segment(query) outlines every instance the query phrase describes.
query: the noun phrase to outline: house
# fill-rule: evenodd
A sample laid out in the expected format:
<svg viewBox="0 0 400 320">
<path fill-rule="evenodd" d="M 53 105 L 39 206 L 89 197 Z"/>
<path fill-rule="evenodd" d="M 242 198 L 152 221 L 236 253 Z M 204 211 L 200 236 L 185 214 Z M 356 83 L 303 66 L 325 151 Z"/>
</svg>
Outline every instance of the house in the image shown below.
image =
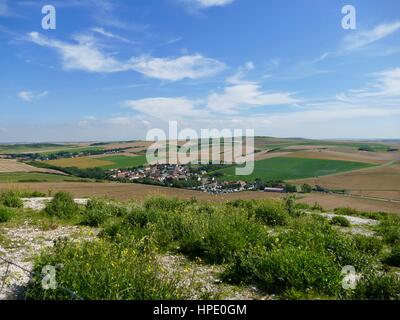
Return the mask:
<svg viewBox="0 0 400 320">
<path fill-rule="evenodd" d="M 263 189 L 265 190 L 263 191 L 268 192 L 283 193 L 285 192 L 285 189 L 283 188 L 277 188 L 267 187 Z"/>
</svg>

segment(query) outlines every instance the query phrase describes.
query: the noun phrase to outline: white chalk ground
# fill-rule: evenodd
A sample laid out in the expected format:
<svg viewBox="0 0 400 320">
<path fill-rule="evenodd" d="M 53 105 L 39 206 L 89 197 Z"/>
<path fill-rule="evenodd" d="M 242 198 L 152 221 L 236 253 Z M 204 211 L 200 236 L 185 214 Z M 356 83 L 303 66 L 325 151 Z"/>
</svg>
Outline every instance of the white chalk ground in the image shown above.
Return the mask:
<svg viewBox="0 0 400 320">
<path fill-rule="evenodd" d="M 66 237 L 74 239 L 88 240 L 93 239 L 98 231 L 91 228 L 72 226 L 62 226 L 52 230 L 42 230 L 27 223 L 18 227 L 0 229 L 0 236 L 3 240 L 0 246 L 0 256 L 17 264 L 28 270 L 32 270 L 34 257 L 44 249 L 52 247 L 55 240 Z M 274 296 L 264 296 L 255 288 L 243 288 L 239 289 L 229 285 L 221 284 L 218 275 L 221 271 L 219 267 L 193 263 L 182 256 L 170 255 L 165 255 L 158 258 L 167 275 L 176 277 L 180 274 L 179 286 L 192 288 L 191 294 L 192 298 L 199 298 L 202 294 L 221 295 L 223 299 L 274 299 Z M 30 275 L 15 266 L 6 264 L 0 260 L 0 300 L 9 299 L 23 299 L 23 292 L 30 279 Z M 351 228 L 340 228 L 348 232 L 373 236 L 373 232 L 367 228 L 380 224 L 377 220 L 351 216 L 343 216 L 351 222 Z M 53 198 L 23 198 L 24 207 L 37 211 L 44 209 L 46 205 Z M 338 215 L 331 213 L 320 213 L 329 220 Z M 89 199 L 74 199 L 76 203 L 83 205 L 87 203 Z"/>
<path fill-rule="evenodd" d="M 47 203 L 52 200 L 52 197 L 39 197 L 37 198 L 23 198 L 22 200 L 24 204 L 24 208 L 29 209 L 31 209 L 37 211 L 43 210 L 46 206 Z M 74 200 L 77 204 L 86 205 L 88 201 L 88 199 L 79 198 L 75 199 Z"/>
<path fill-rule="evenodd" d="M 55 240 L 63 238 L 68 238 L 76 240 L 86 240 L 93 239 L 96 233 L 92 228 L 73 226 L 61 226 L 56 229 L 43 231 L 36 227 L 27 223 L 16 228 L 4 228 L 0 230 L 2 234 L 6 239 L 0 246 L 0 257 L 10 261 L 30 271 L 32 270 L 34 257 L 43 250 L 53 246 Z M 11 299 L 22 299 L 24 289 L 27 285 L 30 279 L 30 275 L 26 272 L 14 265 L 11 265 L 0 259 L 0 300 Z"/>
</svg>

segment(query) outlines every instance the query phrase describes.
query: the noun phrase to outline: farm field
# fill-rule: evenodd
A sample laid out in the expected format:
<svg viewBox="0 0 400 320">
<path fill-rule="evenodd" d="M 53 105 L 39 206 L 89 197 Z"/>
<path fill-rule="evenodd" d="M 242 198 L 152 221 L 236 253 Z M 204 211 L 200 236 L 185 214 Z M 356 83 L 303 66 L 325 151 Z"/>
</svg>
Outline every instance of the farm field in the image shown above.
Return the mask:
<svg viewBox="0 0 400 320">
<path fill-rule="evenodd" d="M 39 153 L 48 154 L 62 151 L 79 150 L 76 152 L 82 151 L 89 148 L 90 150 L 89 144 L 85 143 L 67 144 L 48 144 L 45 143 L 41 144 L 26 144 L 0 145 L 0 154 L 14 154 L 35 153 Z"/>
<path fill-rule="evenodd" d="M 286 180 L 306 178 L 334 174 L 341 172 L 356 170 L 370 167 L 374 165 L 358 162 L 312 159 L 298 158 L 294 158 L 277 157 L 269 159 L 261 160 L 255 162 L 255 168 L 253 173 L 248 176 L 235 176 L 235 167 L 231 167 L 219 170 L 217 171 L 224 173 L 223 180 L 239 180 L 252 181 L 257 179 L 268 180 Z"/>
<path fill-rule="evenodd" d="M 98 167 L 105 170 L 117 168 L 126 168 L 138 166 L 142 165 L 146 163 L 146 156 L 136 156 L 114 155 L 116 156 L 97 157 L 87 157 L 71 158 L 43 161 L 48 164 L 60 167 L 76 167 L 81 169 L 94 168 Z"/>
<path fill-rule="evenodd" d="M 328 149 L 330 150 L 314 150 L 310 149 L 308 150 L 295 151 L 284 155 L 287 157 L 305 158 L 312 159 L 338 160 L 347 161 L 364 162 L 374 164 L 381 164 L 386 163 L 400 157 L 400 153 L 382 153 L 372 152 L 350 151 L 346 151 L 342 149 L 338 150 Z"/>
<path fill-rule="evenodd" d="M 137 201 L 141 202 L 151 197 L 159 196 L 176 197 L 182 199 L 188 199 L 195 198 L 199 200 L 213 202 L 224 202 L 233 200 L 266 199 L 278 199 L 284 197 L 284 194 L 280 194 L 261 192 L 245 192 L 220 195 L 214 195 L 203 192 L 139 184 L 111 183 L 79 182 L 44 182 L 42 183 L 0 183 L 0 190 L 17 189 L 23 190 L 40 191 L 46 193 L 50 190 L 54 192 L 59 191 L 66 191 L 72 193 L 76 198 L 95 197 L 104 197 L 124 201 Z M 371 211 L 382 211 L 396 213 L 400 213 L 400 203 L 360 198 L 356 198 L 340 195 L 313 193 L 315 194 L 304 194 L 299 197 L 299 202 L 311 205 L 318 203 L 327 210 L 333 210 L 339 207 L 350 207 L 358 210 Z"/>
<path fill-rule="evenodd" d="M 17 173 L 0 173 L 0 183 L 6 183 L 29 182 L 54 182 L 75 181 L 86 180 L 84 179 L 71 176 L 62 175 L 46 173 L 28 172 L 19 172 Z"/>
<path fill-rule="evenodd" d="M 8 173 L 29 172 L 34 172 L 49 173 L 64 174 L 62 173 L 51 169 L 37 168 L 32 166 L 15 160 L 9 159 L 0 159 L 0 173 Z"/>
<path fill-rule="evenodd" d="M 341 174 L 333 176 L 298 180 L 292 181 L 295 183 L 306 183 L 314 185 L 319 185 L 331 189 L 345 189 L 351 194 L 395 200 L 400 200 L 400 163 L 396 163 L 390 165 L 373 168 L 366 170 Z"/>
</svg>

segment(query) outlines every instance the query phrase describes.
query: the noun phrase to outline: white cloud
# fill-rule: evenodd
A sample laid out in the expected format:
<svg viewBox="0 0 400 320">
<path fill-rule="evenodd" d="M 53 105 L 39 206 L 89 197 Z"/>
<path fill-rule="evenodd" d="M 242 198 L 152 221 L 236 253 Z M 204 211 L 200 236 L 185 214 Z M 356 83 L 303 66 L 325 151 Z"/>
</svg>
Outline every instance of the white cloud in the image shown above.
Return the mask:
<svg viewBox="0 0 400 320">
<path fill-rule="evenodd" d="M 189 117 L 204 117 L 209 116 L 207 112 L 201 109 L 196 108 L 202 101 L 198 101 L 190 100 L 184 97 L 171 98 L 159 97 L 154 98 L 150 98 L 138 100 L 129 100 L 124 102 L 123 105 L 134 110 L 146 115 L 153 117 L 158 118 L 165 120 L 176 120 Z"/>
<path fill-rule="evenodd" d="M 137 71 L 149 77 L 163 80 L 178 81 L 186 78 L 191 79 L 197 79 L 212 76 L 223 70 L 225 66 L 223 63 L 213 59 L 205 57 L 199 54 L 189 55 L 176 58 L 166 58 L 140 57 L 131 59 L 132 68 Z"/>
<path fill-rule="evenodd" d="M 250 62 L 246 62 L 243 66 L 239 67 L 236 73 L 228 78 L 227 79 L 227 83 L 232 84 L 244 84 L 253 83 L 253 82 L 245 80 L 243 80 L 243 77 L 250 71 L 254 70 L 255 68 L 255 66 L 253 62 L 249 61 Z"/>
<path fill-rule="evenodd" d="M 383 102 L 389 99 L 397 98 L 398 102 L 400 103 L 400 84 L 400 67 L 392 69 L 383 71 L 372 74 L 376 80 L 365 87 L 360 89 L 352 90 L 346 93 L 342 93 L 338 95 L 338 99 L 342 101 L 351 102 L 358 102 L 363 101 L 369 104 L 374 101 L 373 98 L 379 99 L 377 103 Z"/>
<path fill-rule="evenodd" d="M 61 57 L 63 68 L 66 70 L 81 70 L 91 72 L 104 73 L 108 73 L 128 71 L 135 71 L 141 73 L 145 76 L 162 80 L 178 81 L 186 78 L 191 79 L 196 79 L 215 75 L 226 67 L 223 63 L 213 59 L 205 57 L 199 54 L 182 56 L 177 58 L 157 58 L 146 56 L 132 58 L 128 61 L 121 61 L 110 55 L 104 54 L 97 46 L 92 36 L 83 34 L 73 36 L 77 43 L 71 44 L 61 41 L 50 39 L 36 32 L 32 32 L 28 34 L 29 40 L 41 46 L 53 48 L 57 50 Z"/>
<path fill-rule="evenodd" d="M 261 90 L 261 86 L 255 83 L 246 83 L 244 84 L 239 84 L 231 86 L 225 88 L 223 93 L 213 93 L 208 98 L 208 108 L 214 112 L 225 113 L 236 113 L 243 109 L 253 106 L 257 107 L 277 105 L 290 105 L 299 102 L 299 100 L 293 97 L 293 93 L 285 92 L 266 92 Z"/>
<path fill-rule="evenodd" d="M 385 24 L 381 24 L 370 30 L 359 32 L 357 32 L 348 36 L 344 39 L 345 50 L 352 50 L 364 47 L 370 44 L 380 40 L 394 33 L 400 29 L 400 21 L 396 21 L 394 22 Z"/>
<path fill-rule="evenodd" d="M 118 40 L 125 43 L 134 44 L 135 42 L 129 40 L 123 37 L 110 32 L 105 30 L 104 28 L 96 27 L 91 29 L 92 31 L 101 35 L 108 38 Z"/>
<path fill-rule="evenodd" d="M 234 2 L 234 0 L 194 0 L 193 2 L 198 6 L 202 8 L 206 8 L 218 6 L 225 6 L 230 4 Z"/>
<path fill-rule="evenodd" d="M 107 56 L 100 51 L 95 45 L 95 44 L 86 37 L 74 37 L 79 42 L 76 44 L 70 44 L 60 41 L 50 39 L 36 32 L 31 32 L 29 35 L 29 39 L 33 42 L 39 45 L 56 49 L 61 56 L 63 67 L 66 70 L 82 70 L 90 72 L 100 72 L 104 73 L 125 71 L 129 70 L 129 67 L 121 63 L 112 56 Z"/>
<path fill-rule="evenodd" d="M 43 98 L 48 95 L 48 91 L 39 92 L 27 91 L 21 91 L 17 94 L 19 98 L 27 102 L 31 102 L 39 100 Z"/>
</svg>

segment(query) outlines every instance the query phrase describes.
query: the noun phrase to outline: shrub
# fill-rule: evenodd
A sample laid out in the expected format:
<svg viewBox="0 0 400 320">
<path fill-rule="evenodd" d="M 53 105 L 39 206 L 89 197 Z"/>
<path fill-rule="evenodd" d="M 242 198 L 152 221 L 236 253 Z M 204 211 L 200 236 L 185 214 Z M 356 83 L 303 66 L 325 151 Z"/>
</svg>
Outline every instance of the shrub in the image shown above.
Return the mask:
<svg viewBox="0 0 400 320">
<path fill-rule="evenodd" d="M 0 223 L 3 223 L 8 221 L 13 217 L 14 213 L 11 209 L 2 205 L 0 205 Z"/>
<path fill-rule="evenodd" d="M 376 220 L 380 220 L 385 218 L 389 215 L 388 214 L 383 212 L 367 212 L 359 211 L 355 209 L 344 207 L 346 208 L 337 208 L 335 209 L 335 213 L 339 215 L 358 216 Z"/>
<path fill-rule="evenodd" d="M 255 210 L 255 214 L 258 219 L 266 224 L 270 226 L 282 226 L 288 224 L 289 215 L 287 210 L 284 205 L 278 202 L 262 202 Z"/>
<path fill-rule="evenodd" d="M 363 253 L 375 256 L 380 254 L 383 248 L 383 242 L 379 239 L 375 237 L 371 237 L 362 235 L 354 235 L 353 238 L 357 250 Z"/>
<path fill-rule="evenodd" d="M 138 245 L 115 244 L 104 240 L 80 243 L 61 242 L 56 245 L 52 253 L 43 253 L 35 262 L 34 270 L 38 275 L 27 291 L 27 298 L 32 299 L 71 299 L 70 295 L 61 289 L 51 290 L 43 290 L 41 284 L 41 271 L 44 265 L 51 265 L 55 266 L 61 263 L 63 267 L 57 270 L 58 289 L 62 286 L 70 289 L 82 298 L 90 300 L 149 300 L 180 299 L 184 298 L 175 281 L 169 280 L 161 277 L 160 268 L 151 254 L 151 250 L 146 239 L 141 239 Z"/>
<path fill-rule="evenodd" d="M 154 209 L 158 209 L 166 211 L 172 211 L 176 209 L 179 209 L 185 206 L 187 203 L 186 201 L 180 200 L 176 198 L 155 197 L 154 197 L 149 199 L 145 202 L 144 207 L 148 210 Z"/>
<path fill-rule="evenodd" d="M 352 297 L 354 299 L 379 300 L 400 300 L 400 279 L 398 275 L 392 274 L 379 274 L 375 272 L 364 275 L 358 283 Z"/>
<path fill-rule="evenodd" d="M 17 192 L 15 191 L 9 190 L 11 191 L 6 191 L 1 194 L 0 197 L 0 202 L 6 206 L 12 208 L 22 208 L 23 206 L 23 202 L 21 198 Z"/>
<path fill-rule="evenodd" d="M 384 241 L 389 244 L 395 244 L 400 243 L 400 218 L 396 217 L 387 217 L 387 218 L 381 221 L 381 222 L 376 228 L 377 233 L 381 236 L 382 236 Z"/>
<path fill-rule="evenodd" d="M 400 245 L 398 245 L 393 248 L 390 254 L 384 261 L 386 264 L 397 267 L 400 267 Z"/>
<path fill-rule="evenodd" d="M 105 222 L 108 218 L 125 216 L 127 213 L 127 209 L 123 207 L 106 201 L 101 199 L 91 199 L 87 204 L 84 213 L 84 217 L 83 224 L 94 227 L 97 227 Z"/>
<path fill-rule="evenodd" d="M 342 216 L 334 216 L 331 221 L 331 224 L 343 227 L 350 227 L 350 221 L 346 218 Z"/>
<path fill-rule="evenodd" d="M 303 292 L 314 291 L 327 295 L 338 295 L 341 289 L 341 279 L 340 268 L 334 261 L 324 254 L 307 250 L 299 250 L 295 248 L 290 247 L 286 248 L 276 249 L 269 252 L 259 252 L 247 254 L 238 257 L 234 265 L 229 268 L 224 274 L 224 278 L 233 280 L 235 282 L 256 283 L 265 291 L 271 293 L 283 293 L 288 290 L 299 290 Z"/>
<path fill-rule="evenodd" d="M 79 207 L 74 201 L 73 196 L 69 193 L 63 192 L 59 192 L 55 194 L 53 199 L 46 205 L 45 212 L 50 215 L 60 218 L 70 218 L 78 212 Z"/>
</svg>

